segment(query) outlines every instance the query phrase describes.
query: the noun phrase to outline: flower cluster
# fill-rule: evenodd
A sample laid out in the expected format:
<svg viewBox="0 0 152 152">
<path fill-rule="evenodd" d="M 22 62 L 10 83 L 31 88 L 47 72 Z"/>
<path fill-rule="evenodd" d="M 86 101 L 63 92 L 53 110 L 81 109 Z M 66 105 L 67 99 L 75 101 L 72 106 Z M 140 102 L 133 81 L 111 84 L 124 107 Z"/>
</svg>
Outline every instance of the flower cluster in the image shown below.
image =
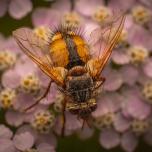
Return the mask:
<svg viewBox="0 0 152 152">
<path fill-rule="evenodd" d="M 4 16 L 7 11 L 14 19 L 20 19 L 32 11 L 31 16 L 33 27 L 33 32 L 44 40 L 49 42 L 48 34 L 51 30 L 51 27 L 56 26 L 62 23 L 66 25 L 71 25 L 75 27 L 83 27 L 84 33 L 84 37 L 88 40 L 97 38 L 99 34 L 90 36 L 95 28 L 105 28 L 111 20 L 117 19 L 121 13 L 120 8 L 126 13 L 126 19 L 125 24 L 117 45 L 114 49 L 111 58 L 106 67 L 101 74 L 107 79 L 97 99 L 97 110 L 93 112 L 88 122 L 88 126 L 85 124 L 82 131 L 82 126 L 83 122 L 69 112 L 65 112 L 66 119 L 65 130 L 65 137 L 75 133 L 81 139 L 86 139 L 92 137 L 96 129 L 100 132 L 99 141 L 100 145 L 106 149 L 111 149 L 120 145 L 125 152 L 133 152 L 136 148 L 141 137 L 147 144 L 152 145 L 152 55 L 152 3 L 148 0 L 130 0 L 126 1 L 122 0 L 74 0 L 50 1 L 50 6 L 44 7 L 33 8 L 31 0 L 0 0 L 0 17 Z M 43 95 L 50 81 L 50 79 L 27 57 L 22 53 L 12 37 L 6 38 L 0 35 L 0 112 L 2 115 L 2 122 L 0 122 L 0 152 L 54 152 L 57 145 L 57 138 L 61 133 L 63 122 L 63 116 L 62 112 L 64 96 L 59 91 L 54 83 L 52 85 L 47 96 L 43 99 L 35 106 L 26 111 L 33 104 Z M 97 47 L 93 48 L 93 54 L 99 54 L 99 41 Z M 106 34 L 103 38 L 106 39 Z M 111 30 L 111 35 L 113 34 Z"/>
</svg>

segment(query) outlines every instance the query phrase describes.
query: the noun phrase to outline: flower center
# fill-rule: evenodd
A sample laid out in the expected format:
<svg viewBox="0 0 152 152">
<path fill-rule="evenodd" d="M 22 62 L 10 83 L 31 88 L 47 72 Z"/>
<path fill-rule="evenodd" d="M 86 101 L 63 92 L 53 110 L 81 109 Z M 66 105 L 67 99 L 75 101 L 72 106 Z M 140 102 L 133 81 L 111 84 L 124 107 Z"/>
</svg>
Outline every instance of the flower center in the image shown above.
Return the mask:
<svg viewBox="0 0 152 152">
<path fill-rule="evenodd" d="M 62 102 L 64 99 L 64 98 L 63 94 L 59 93 L 58 93 L 55 98 L 55 101 L 53 107 L 56 112 L 62 112 L 62 106 L 63 108 Z"/>
<path fill-rule="evenodd" d="M 115 114 L 110 112 L 102 116 L 96 117 L 94 121 L 95 126 L 100 129 L 106 127 L 110 127 L 113 123 L 113 121 Z"/>
<path fill-rule="evenodd" d="M 38 26 L 40 27 L 36 27 L 33 31 L 37 36 L 48 42 L 49 40 L 49 38 L 51 30 L 47 27 L 43 26 Z"/>
<path fill-rule="evenodd" d="M 65 13 L 63 16 L 63 17 L 62 21 L 64 25 L 73 26 L 74 27 L 78 27 L 79 26 L 81 21 L 80 17 L 77 13 L 73 12 L 69 12 L 71 13 Z"/>
<path fill-rule="evenodd" d="M 16 93 L 15 90 L 14 90 L 7 88 L 8 89 L 4 89 L 0 94 L 0 99 L 2 106 L 4 109 L 11 108 L 12 108 L 13 104 L 14 99 L 13 101 L 13 99 L 16 97 Z"/>
<path fill-rule="evenodd" d="M 148 50 L 146 48 L 138 46 L 132 46 L 134 47 L 130 47 L 128 51 L 128 55 L 130 56 L 130 60 L 133 64 L 138 65 L 140 63 L 144 62 L 145 60 L 149 55 Z"/>
<path fill-rule="evenodd" d="M 106 8 L 108 7 L 101 6 L 99 7 L 95 10 L 95 11 L 92 16 L 93 20 L 94 20 L 100 24 L 102 24 L 108 21 L 108 20 L 111 16 L 112 13 L 111 13 L 110 9 Z"/>
<path fill-rule="evenodd" d="M 112 113 L 108 113 L 107 115 L 106 113 L 103 117 L 103 124 L 108 127 L 109 126 L 111 126 L 113 122 L 114 114 Z"/>
<path fill-rule="evenodd" d="M 49 112 L 50 111 L 43 111 L 36 113 L 34 116 L 34 120 L 33 120 L 31 125 L 32 125 L 34 129 L 35 129 L 41 133 L 49 133 L 50 129 L 52 128 L 54 124 L 55 118 L 54 114 Z"/>
<path fill-rule="evenodd" d="M 134 120 L 131 125 L 132 129 L 132 131 L 138 134 L 141 134 L 145 132 L 145 130 L 146 132 L 149 127 L 149 122 L 145 120 Z"/>
<path fill-rule="evenodd" d="M 15 54 L 11 52 L 6 50 L 7 51 L 1 51 L 0 54 L 0 71 L 3 71 L 7 69 L 13 65 L 15 64 L 16 60 L 16 55 Z"/>
<path fill-rule="evenodd" d="M 24 91 L 22 92 L 28 93 L 32 93 L 30 94 L 36 95 L 40 90 L 40 82 L 38 78 L 38 76 L 37 78 L 34 74 L 30 74 L 22 78 L 21 83 L 21 89 Z"/>
<path fill-rule="evenodd" d="M 144 7 L 142 6 L 137 6 L 132 9 L 132 14 L 133 18 L 135 21 L 136 22 L 139 24 L 144 24 L 148 22 L 149 20 L 150 22 L 151 14 L 150 16 L 150 11 Z"/>
<path fill-rule="evenodd" d="M 148 102 L 152 104 L 152 81 L 146 83 L 145 84 L 142 91 L 143 95 L 147 100 Z"/>
</svg>

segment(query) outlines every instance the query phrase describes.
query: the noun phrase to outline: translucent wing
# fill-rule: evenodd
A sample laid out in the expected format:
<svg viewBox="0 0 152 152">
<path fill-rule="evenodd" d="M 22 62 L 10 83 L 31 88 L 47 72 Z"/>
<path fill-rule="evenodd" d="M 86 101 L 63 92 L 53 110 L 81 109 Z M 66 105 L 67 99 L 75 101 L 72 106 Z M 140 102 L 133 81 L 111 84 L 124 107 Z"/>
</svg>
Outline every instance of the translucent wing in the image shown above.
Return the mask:
<svg viewBox="0 0 152 152">
<path fill-rule="evenodd" d="M 119 39 L 124 25 L 125 19 L 125 15 L 122 16 L 117 19 L 117 20 L 110 23 L 109 24 L 108 26 L 102 29 L 100 29 L 102 28 L 96 29 L 91 33 L 91 37 L 94 39 L 91 43 L 90 45 L 92 46 L 91 49 L 93 50 L 93 54 L 92 57 L 94 58 L 87 63 L 87 67 L 88 67 L 90 72 L 93 77 L 98 77 L 102 71 L 109 58 L 111 54 L 113 49 L 117 43 Z"/>
<path fill-rule="evenodd" d="M 49 53 L 49 42 L 46 41 L 41 38 L 34 33 L 31 29 L 25 28 L 21 28 L 14 31 L 13 30 L 13 35 L 16 40 L 16 41 L 23 52 L 37 64 L 42 71 L 46 74 L 54 81 L 58 84 L 61 85 L 63 85 L 63 78 L 61 75 L 61 74 L 57 68 L 53 67 Z"/>
</svg>

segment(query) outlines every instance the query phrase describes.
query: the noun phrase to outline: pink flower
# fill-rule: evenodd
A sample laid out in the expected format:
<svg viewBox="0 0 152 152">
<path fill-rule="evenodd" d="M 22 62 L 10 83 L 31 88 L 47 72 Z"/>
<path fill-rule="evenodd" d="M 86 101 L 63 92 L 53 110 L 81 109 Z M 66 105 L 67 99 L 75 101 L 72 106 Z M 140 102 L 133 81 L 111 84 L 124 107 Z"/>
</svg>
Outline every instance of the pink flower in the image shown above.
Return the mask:
<svg viewBox="0 0 152 152">
<path fill-rule="evenodd" d="M 46 143 L 41 143 L 41 144 L 37 146 L 37 150 L 40 152 L 55 152 L 55 148 L 52 146 Z"/>
<path fill-rule="evenodd" d="M 151 125 L 152 107 L 151 101 L 152 97 L 152 84 L 151 80 L 152 76 L 152 62 L 151 58 L 152 42 L 151 30 L 152 24 L 151 20 L 139 25 L 133 15 L 133 9 L 138 5 L 142 6 L 151 13 L 152 4 L 147 0 L 131 0 L 127 1 L 119 0 L 116 2 L 113 0 L 106 1 L 100 0 L 77 0 L 73 1 L 73 6 L 70 0 L 57 0 L 48 7 L 43 7 L 35 8 L 32 12 L 32 22 L 35 28 L 35 32 L 42 32 L 42 36 L 46 35 L 43 26 L 51 27 L 59 25 L 61 23 L 75 23 L 77 27 L 81 26 L 84 31 L 84 36 L 90 47 L 90 54 L 94 57 L 99 55 L 109 43 L 99 42 L 99 38 L 104 39 L 102 30 L 109 20 L 114 19 L 126 12 L 126 19 L 123 31 L 108 63 L 101 74 L 106 80 L 99 91 L 101 92 L 96 99 L 97 103 L 97 108 L 90 116 L 83 125 L 83 120 L 65 110 L 66 121 L 65 124 L 65 136 L 76 134 L 82 141 L 92 137 L 97 129 L 99 133 L 99 142 L 102 147 L 106 149 L 111 149 L 120 146 L 125 152 L 134 152 L 141 138 L 150 145 L 152 145 L 152 129 Z M 63 124 L 63 115 L 62 111 L 63 105 L 64 95 L 59 93 L 57 84 L 53 83 L 46 98 L 40 101 L 37 105 L 25 112 L 23 110 L 34 104 L 44 93 L 51 79 L 45 75 L 30 59 L 21 52 L 18 46 L 12 37 L 6 38 L 0 34 L 0 59 L 1 74 L 0 99 L 0 106 L 3 118 L 0 127 L 0 152 L 38 151 L 39 152 L 55 152 L 58 145 L 58 138 L 56 137 L 61 135 Z M 19 0 L 0 0 L 0 17 L 4 16 L 7 11 L 14 19 L 20 19 L 28 14 L 32 9 L 32 1 L 28 0 L 23 1 Z M 9 64 L 12 58 L 7 58 L 13 54 L 16 56 L 14 64 Z M 138 21 L 143 18 L 137 13 Z"/>
<path fill-rule="evenodd" d="M 12 110 L 10 110 L 6 112 L 5 118 L 8 124 L 12 126 L 18 127 L 19 126 L 23 123 L 24 119 L 23 114 L 19 112 Z"/>
<path fill-rule="evenodd" d="M 1 0 L 0 3 L 0 17 L 4 16 L 7 11 L 8 8 L 8 11 L 11 17 L 15 18 L 16 19 L 20 19 L 27 15 L 30 11 L 31 13 L 32 7 L 32 2 L 29 0 L 22 1 L 18 0 Z"/>
<path fill-rule="evenodd" d="M 120 65 L 124 65 L 129 63 L 130 61 L 129 57 L 126 52 L 126 49 L 117 49 L 119 50 L 114 50 L 112 56 L 112 61 L 117 64 Z"/>
<path fill-rule="evenodd" d="M 143 71 L 145 74 L 147 76 L 151 78 L 152 78 L 152 58 L 148 59 L 145 63 L 143 67 Z"/>
<path fill-rule="evenodd" d="M 137 82 L 139 74 L 139 70 L 135 67 L 131 65 L 125 65 L 127 66 L 123 66 L 119 71 L 122 75 L 122 76 L 124 83 L 132 86 L 135 85 L 136 81 Z"/>
<path fill-rule="evenodd" d="M 97 7 L 102 5 L 103 3 L 103 1 L 101 0 L 102 1 L 96 0 L 82 0 L 84 1 L 79 0 L 77 1 L 75 1 L 76 9 L 78 12 L 87 17 L 90 17 L 94 12 Z"/>
<path fill-rule="evenodd" d="M 140 3 L 147 6 L 147 7 L 152 8 L 152 2 L 148 0 L 139 0 Z"/>
<path fill-rule="evenodd" d="M 0 138 L 2 138 L 11 139 L 11 138 L 13 135 L 12 131 L 4 125 L 0 125 Z"/>
<path fill-rule="evenodd" d="M 113 125 L 116 131 L 120 132 L 121 133 L 125 132 L 126 131 L 130 128 L 131 123 L 131 119 L 126 118 L 121 112 L 120 112 L 116 113 L 116 114 L 113 121 Z"/>
<path fill-rule="evenodd" d="M 12 140 L 3 138 L 0 138 L 0 146 L 1 144 L 0 148 L 0 152 L 7 152 L 5 151 L 10 152 L 16 152 L 16 149 L 14 145 Z"/>
<path fill-rule="evenodd" d="M 117 94 L 119 93 L 116 93 L 112 92 L 114 93 L 109 92 L 108 94 L 108 92 L 104 94 L 97 100 L 97 108 L 92 114 L 92 116 L 96 117 L 106 115 L 104 114 L 110 113 L 114 113 L 118 111 L 119 111 L 119 110 L 121 107 L 121 95 Z"/>
<path fill-rule="evenodd" d="M 66 112 L 66 119 L 65 128 L 65 132 L 64 132 L 66 136 L 71 135 L 72 133 L 77 131 L 81 129 L 82 125 L 82 121 L 77 118 L 76 116 L 71 114 L 72 113 Z M 63 119 L 62 116 L 59 116 L 57 119 L 56 124 L 54 129 L 57 134 L 60 135 L 61 135 L 61 131 L 63 126 L 62 119 Z"/>
<path fill-rule="evenodd" d="M 117 4 L 115 1 L 116 0 L 110 0 L 108 4 L 108 8 L 109 6 L 113 11 L 117 10 L 121 10 L 125 12 L 125 11 L 129 10 L 132 6 L 136 4 L 136 0 L 131 0 L 127 1 L 117 0 Z"/>
<path fill-rule="evenodd" d="M 137 146 L 138 144 L 138 138 L 133 134 L 129 131 L 125 133 L 124 133 L 121 138 L 121 145 L 123 149 L 127 152 L 133 152 Z"/>
<path fill-rule="evenodd" d="M 51 26 L 55 26 L 59 24 L 61 18 L 61 14 L 56 10 L 55 9 L 53 10 L 54 9 L 44 8 L 37 8 L 32 15 L 32 19 L 34 27 L 35 26 L 46 26 L 50 27 Z"/>
<path fill-rule="evenodd" d="M 13 141 L 17 149 L 23 150 L 27 150 L 33 147 L 33 145 L 35 145 L 37 150 L 43 151 L 41 150 L 44 149 L 44 152 L 48 152 L 48 150 L 52 150 L 54 151 L 56 146 L 56 142 L 57 142 L 55 137 L 52 133 L 46 134 L 41 134 L 39 133 L 28 125 L 24 125 L 19 128 L 18 129 L 13 139 Z M 27 140 L 29 141 L 25 143 L 25 140 Z"/>
<path fill-rule="evenodd" d="M 61 24 L 70 24 L 74 26 L 76 25 L 77 26 L 80 24 L 81 18 L 76 12 L 74 8 L 72 8 L 72 5 L 69 0 L 64 0 L 62 1 L 55 1 L 53 4 L 52 3 L 50 8 L 42 7 L 38 8 L 33 12 L 32 16 L 32 20 L 33 24 L 35 27 L 40 26 L 46 26 L 54 28 L 58 27 Z M 63 12 L 61 14 L 59 11 L 59 10 Z"/>
<path fill-rule="evenodd" d="M 119 89 L 122 85 L 123 83 L 123 79 L 121 74 L 120 71 L 116 70 L 114 70 L 111 68 L 108 69 L 107 67 L 103 73 L 103 76 L 105 76 L 106 80 L 103 86 L 104 90 L 109 91 L 115 91 Z"/>
<path fill-rule="evenodd" d="M 146 48 L 150 51 L 151 51 L 152 47 L 151 41 L 152 37 L 150 32 L 147 31 L 149 30 L 146 30 L 142 27 L 138 25 L 134 24 L 134 26 L 133 24 L 129 30 L 128 40 L 131 45 L 138 45 L 142 46 Z"/>
<path fill-rule="evenodd" d="M 109 129 L 105 129 L 101 132 L 99 140 L 101 145 L 105 148 L 108 149 L 114 148 L 115 147 L 119 145 L 120 143 L 120 136 L 115 130 Z"/>
<path fill-rule="evenodd" d="M 32 147 L 34 143 L 34 139 L 32 135 L 28 132 L 24 132 L 26 133 L 21 133 L 17 135 L 14 136 L 13 141 L 16 148 L 23 151 L 24 150 L 26 150 Z"/>
<path fill-rule="evenodd" d="M 127 89 L 124 89 L 123 93 L 124 97 L 125 97 L 123 102 L 122 105 L 122 109 L 123 113 L 126 117 L 131 118 L 129 117 L 141 120 L 146 119 L 151 113 L 151 106 L 145 102 L 144 101 L 141 96 L 139 91 L 135 88 L 129 89 L 129 87 L 127 91 Z"/>
</svg>

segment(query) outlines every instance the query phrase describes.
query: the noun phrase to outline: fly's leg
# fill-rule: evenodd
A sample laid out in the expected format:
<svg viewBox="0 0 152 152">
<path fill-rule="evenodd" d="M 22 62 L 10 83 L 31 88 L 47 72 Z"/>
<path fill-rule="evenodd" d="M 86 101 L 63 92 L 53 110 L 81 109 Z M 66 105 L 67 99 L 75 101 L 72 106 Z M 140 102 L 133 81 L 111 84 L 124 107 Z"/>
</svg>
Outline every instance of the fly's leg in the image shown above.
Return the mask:
<svg viewBox="0 0 152 152">
<path fill-rule="evenodd" d="M 24 108 L 24 112 L 26 112 L 37 105 L 42 99 L 46 97 L 49 92 L 51 86 L 52 80 L 51 80 L 48 85 L 46 91 L 44 93 L 36 102 L 25 109 Z"/>
<path fill-rule="evenodd" d="M 84 114 L 83 116 L 80 109 L 77 119 L 79 120 L 81 118 L 83 120 L 81 128 L 81 130 L 83 130 L 86 124 L 90 129 L 91 127 L 89 123 L 90 116 L 91 110 L 88 103 L 87 103 L 86 107 L 84 110 L 81 106 L 82 111 L 84 111 L 83 114 Z"/>
<path fill-rule="evenodd" d="M 104 83 L 106 79 L 105 78 L 100 76 L 101 77 L 99 77 L 95 80 L 99 82 L 99 84 L 96 84 L 98 85 L 94 88 L 96 89 L 100 88 L 103 83 Z"/>
<path fill-rule="evenodd" d="M 61 136 L 64 137 L 65 133 L 66 117 L 65 113 L 66 109 L 66 105 L 67 101 L 66 97 L 65 97 L 62 103 L 62 124 L 63 122 L 61 132 Z"/>
<path fill-rule="evenodd" d="M 85 118 L 82 123 L 81 130 L 83 130 L 86 122 Z"/>
<path fill-rule="evenodd" d="M 85 124 L 91 129 L 92 128 L 89 122 L 89 118 L 85 118 L 87 119 L 83 119 L 82 126 L 81 125 L 81 130 L 83 130 L 85 126 Z"/>
<path fill-rule="evenodd" d="M 97 79 L 99 80 L 103 83 L 102 84 L 104 83 L 106 79 L 104 78 L 106 77 L 101 77 L 101 76 Z"/>
</svg>

